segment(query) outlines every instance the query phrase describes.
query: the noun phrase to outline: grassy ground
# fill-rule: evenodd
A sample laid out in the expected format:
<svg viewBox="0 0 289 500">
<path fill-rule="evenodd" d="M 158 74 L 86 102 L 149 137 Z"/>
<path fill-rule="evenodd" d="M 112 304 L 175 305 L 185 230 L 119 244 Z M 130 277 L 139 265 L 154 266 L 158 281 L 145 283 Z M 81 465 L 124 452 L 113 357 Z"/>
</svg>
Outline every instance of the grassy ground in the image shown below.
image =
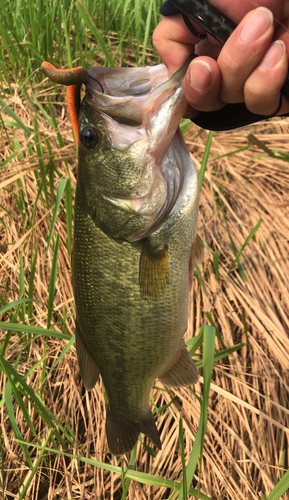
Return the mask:
<svg viewBox="0 0 289 500">
<path fill-rule="evenodd" d="M 11 2 L 0 0 L 1 121 L 0 194 L 0 402 L 0 479 L 2 499 L 155 499 L 192 497 L 235 500 L 288 499 L 288 466 L 289 378 L 288 374 L 289 280 L 288 251 L 289 223 L 288 120 L 277 119 L 230 132 L 210 134 L 184 122 L 186 141 L 203 179 L 200 203 L 199 232 L 206 244 L 205 263 L 197 269 L 193 287 L 187 339 L 192 353 L 196 354 L 203 377 L 193 393 L 188 388 L 169 392 L 158 386 L 151 395 L 164 449 L 155 454 L 146 440 L 121 461 L 110 455 L 105 438 L 105 402 L 101 380 L 90 394 L 84 391 L 80 377 L 74 344 L 75 313 L 70 274 L 74 188 L 77 172 L 76 150 L 67 111 L 65 90 L 49 83 L 39 71 L 19 90 L 26 79 L 45 59 L 60 67 L 100 64 L 131 65 L 159 62 L 151 46 L 151 33 L 158 20 L 158 3 L 154 1 L 87 2 L 25 1 Z M 209 370 L 215 356 L 212 377 Z"/>
</svg>

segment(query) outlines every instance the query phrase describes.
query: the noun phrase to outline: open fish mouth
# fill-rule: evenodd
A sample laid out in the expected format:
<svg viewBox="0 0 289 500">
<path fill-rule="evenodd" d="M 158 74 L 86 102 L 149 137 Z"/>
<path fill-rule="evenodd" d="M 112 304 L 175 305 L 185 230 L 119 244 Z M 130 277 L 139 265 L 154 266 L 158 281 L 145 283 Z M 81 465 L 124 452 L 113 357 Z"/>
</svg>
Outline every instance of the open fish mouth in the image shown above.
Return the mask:
<svg viewBox="0 0 289 500">
<path fill-rule="evenodd" d="M 91 116 L 92 121 L 95 112 L 100 116 L 105 128 L 105 133 L 109 141 L 109 148 L 122 153 L 131 149 L 133 155 L 137 155 L 139 164 L 143 164 L 138 177 L 126 174 L 133 180 L 125 191 L 118 190 L 116 182 L 112 187 L 110 192 L 103 191 L 103 198 L 120 209 L 144 217 L 145 227 L 125 237 L 130 241 L 137 241 L 144 238 L 159 227 L 173 208 L 182 188 L 185 176 L 182 155 L 186 149 L 180 131 L 176 134 L 181 119 L 187 109 L 187 102 L 184 96 L 182 81 L 193 56 L 170 78 L 166 66 L 162 64 L 153 67 L 127 68 L 114 68 L 92 67 L 87 70 L 81 67 L 70 70 L 57 70 L 48 63 L 43 63 L 42 70 L 50 78 L 59 83 L 64 82 L 68 87 L 68 103 L 75 136 L 78 137 L 78 128 L 82 130 L 89 126 L 83 117 Z M 82 104 L 80 102 L 80 87 L 83 82 L 87 88 Z M 175 160 L 179 150 L 179 162 Z"/>
<path fill-rule="evenodd" d="M 80 106 L 80 88 L 82 84 L 86 85 L 86 96 L 95 96 L 95 106 L 100 110 L 121 123 L 133 126 L 139 126 L 143 124 L 145 101 L 149 105 L 154 101 L 154 108 L 150 110 L 152 114 L 156 107 L 161 105 L 166 99 L 180 84 L 191 61 L 196 56 L 192 55 L 186 62 L 170 79 L 166 66 L 162 64 L 150 67 L 128 68 L 112 68 L 92 67 L 88 69 L 81 66 L 74 68 L 62 70 L 56 69 L 51 63 L 43 62 L 41 68 L 44 74 L 54 82 L 68 86 L 68 105 L 75 136 L 78 142 L 78 118 Z M 157 94 L 162 95 L 161 99 L 157 99 Z"/>
<path fill-rule="evenodd" d="M 88 76 L 86 81 L 87 95 L 90 99 L 91 103 L 100 111 L 108 115 L 112 118 L 120 123 L 132 126 L 138 126 L 145 125 L 145 121 L 149 121 L 166 100 L 173 94 L 180 85 L 191 59 L 189 59 L 170 79 L 167 68 L 162 64 L 153 67 L 127 68 L 109 68 L 93 67 L 88 70 Z"/>
<path fill-rule="evenodd" d="M 112 147 L 116 151 L 127 151 L 134 147 L 138 148 L 139 160 L 144 166 L 142 175 L 130 192 L 104 196 L 120 209 L 129 210 L 147 219 L 146 227 L 126 236 L 129 241 L 138 241 L 146 237 L 160 226 L 173 208 L 182 188 L 185 175 L 182 158 L 177 162 L 172 159 L 178 154 L 183 155 L 184 145 L 180 132 L 175 136 L 181 119 L 186 109 L 187 105 L 182 86 L 182 81 L 190 60 L 169 79 L 166 67 L 162 64 L 155 67 L 137 68 L 107 68 L 93 67 L 88 70 L 88 77 L 86 83 L 86 94 L 84 98 L 83 105 L 95 110 L 101 117 L 106 129 L 106 133 Z"/>
</svg>

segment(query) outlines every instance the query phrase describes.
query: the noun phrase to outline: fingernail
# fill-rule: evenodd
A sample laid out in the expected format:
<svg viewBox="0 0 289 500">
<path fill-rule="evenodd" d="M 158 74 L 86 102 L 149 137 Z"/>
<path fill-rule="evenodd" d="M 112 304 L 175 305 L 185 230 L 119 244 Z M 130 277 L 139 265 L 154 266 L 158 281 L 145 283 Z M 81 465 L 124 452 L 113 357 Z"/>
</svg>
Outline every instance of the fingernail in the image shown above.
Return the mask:
<svg viewBox="0 0 289 500">
<path fill-rule="evenodd" d="M 278 41 L 273 42 L 270 47 L 263 59 L 262 61 L 262 65 L 269 69 L 271 69 L 275 67 L 279 62 L 283 55 L 286 49 L 284 42 L 280 40 L 276 40 Z"/>
<path fill-rule="evenodd" d="M 261 8 L 256 9 L 254 13 L 247 19 L 241 31 L 241 36 L 245 42 L 253 42 L 257 40 L 266 33 L 267 30 L 272 26 L 273 22 L 273 15 L 270 10 L 263 7 L 259 7 Z"/>
<path fill-rule="evenodd" d="M 196 60 L 192 62 L 190 69 L 190 76 L 189 78 L 191 87 L 199 91 L 203 91 L 207 89 L 211 82 L 213 77 L 213 73 L 208 63 L 204 61 L 198 61 Z"/>
</svg>

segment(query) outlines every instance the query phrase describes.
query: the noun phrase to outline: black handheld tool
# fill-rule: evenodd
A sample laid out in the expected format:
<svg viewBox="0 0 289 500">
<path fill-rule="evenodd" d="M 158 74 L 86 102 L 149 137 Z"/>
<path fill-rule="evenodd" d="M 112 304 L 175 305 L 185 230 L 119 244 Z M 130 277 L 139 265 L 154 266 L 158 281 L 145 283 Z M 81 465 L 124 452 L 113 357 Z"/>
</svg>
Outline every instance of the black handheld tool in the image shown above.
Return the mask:
<svg viewBox="0 0 289 500">
<path fill-rule="evenodd" d="M 170 0 L 170 2 L 176 6 L 179 10 L 192 19 L 209 34 L 223 45 L 224 45 L 236 27 L 237 25 L 219 10 L 208 2 L 207 0 Z M 289 71 L 282 87 L 282 93 L 289 99 Z"/>
</svg>

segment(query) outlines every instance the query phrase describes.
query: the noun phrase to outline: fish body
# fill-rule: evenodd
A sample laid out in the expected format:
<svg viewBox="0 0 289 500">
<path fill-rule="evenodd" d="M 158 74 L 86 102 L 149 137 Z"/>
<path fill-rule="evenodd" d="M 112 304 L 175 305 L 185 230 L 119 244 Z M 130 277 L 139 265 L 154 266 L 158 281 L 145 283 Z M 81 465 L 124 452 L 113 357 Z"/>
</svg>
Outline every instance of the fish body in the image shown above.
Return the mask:
<svg viewBox="0 0 289 500">
<path fill-rule="evenodd" d="M 130 451 L 136 443 L 140 431 L 146 434 L 157 447 L 161 447 L 160 439 L 149 404 L 149 393 L 156 378 L 170 388 L 196 383 L 198 379 L 197 369 L 185 347 L 182 338 L 187 328 L 190 287 L 193 275 L 199 191 L 197 170 L 189 155 L 178 126 L 187 105 L 183 94 L 182 81 L 186 68 L 182 68 L 168 80 L 166 67 L 161 65 L 157 67 L 125 69 L 89 68 L 86 93 L 80 109 L 79 124 L 79 162 L 75 204 L 74 237 L 72 263 L 73 286 L 76 305 L 76 347 L 83 382 L 88 390 L 92 390 L 100 372 L 107 394 L 107 413 L 106 430 L 110 451 L 117 455 Z"/>
</svg>

